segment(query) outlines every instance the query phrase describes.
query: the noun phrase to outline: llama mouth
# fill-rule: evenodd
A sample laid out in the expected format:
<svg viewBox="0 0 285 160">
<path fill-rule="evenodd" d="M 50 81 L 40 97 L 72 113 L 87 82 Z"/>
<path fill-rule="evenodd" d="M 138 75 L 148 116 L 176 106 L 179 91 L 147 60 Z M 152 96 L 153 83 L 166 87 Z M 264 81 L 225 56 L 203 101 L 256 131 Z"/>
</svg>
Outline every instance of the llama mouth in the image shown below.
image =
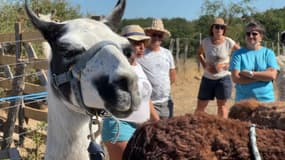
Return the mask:
<svg viewBox="0 0 285 160">
<path fill-rule="evenodd" d="M 130 106 L 129 109 L 122 111 L 123 110 L 118 110 L 118 107 L 116 107 L 110 104 L 105 104 L 105 106 L 109 112 L 113 115 L 118 118 L 125 118 L 129 116 L 133 111 L 133 110 Z"/>
<path fill-rule="evenodd" d="M 135 110 L 136 110 L 136 103 L 134 103 L 134 100 L 139 101 L 135 99 L 137 98 L 135 97 L 139 97 L 139 95 L 134 93 L 134 91 L 130 91 L 128 86 L 128 82 L 127 80 L 123 78 L 115 82 L 111 83 L 109 83 L 109 77 L 107 76 L 100 76 L 102 77 L 93 80 L 93 84 L 96 88 L 100 96 L 104 102 L 105 107 L 109 112 L 115 116 L 120 118 L 124 118 L 128 116 Z"/>
</svg>

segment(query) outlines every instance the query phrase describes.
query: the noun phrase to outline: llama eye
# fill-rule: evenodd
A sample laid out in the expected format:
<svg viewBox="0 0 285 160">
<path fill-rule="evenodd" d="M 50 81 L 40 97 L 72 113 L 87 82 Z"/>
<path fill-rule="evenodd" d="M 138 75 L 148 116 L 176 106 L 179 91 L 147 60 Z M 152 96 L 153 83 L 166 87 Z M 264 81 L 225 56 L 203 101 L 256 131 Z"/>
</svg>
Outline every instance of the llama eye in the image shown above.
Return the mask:
<svg viewBox="0 0 285 160">
<path fill-rule="evenodd" d="M 77 57 L 75 56 L 81 55 L 84 51 L 85 53 L 85 49 L 81 49 L 83 48 L 79 49 L 67 50 L 64 50 L 66 51 L 62 53 L 64 53 L 63 56 L 63 57 L 68 58 Z"/>
<path fill-rule="evenodd" d="M 71 58 L 81 54 L 86 51 L 84 48 L 74 48 L 70 49 L 69 46 L 63 45 L 59 46 L 58 45 L 57 51 L 58 49 L 58 53 L 62 55 L 63 57 L 67 58 Z"/>
</svg>

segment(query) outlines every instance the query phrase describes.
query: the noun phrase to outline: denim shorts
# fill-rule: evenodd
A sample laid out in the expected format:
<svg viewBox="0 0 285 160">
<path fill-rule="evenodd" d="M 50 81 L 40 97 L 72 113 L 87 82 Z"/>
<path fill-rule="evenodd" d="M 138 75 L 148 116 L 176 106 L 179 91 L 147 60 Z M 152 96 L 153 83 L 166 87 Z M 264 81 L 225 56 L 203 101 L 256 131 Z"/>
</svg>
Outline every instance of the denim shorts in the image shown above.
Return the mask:
<svg viewBox="0 0 285 160">
<path fill-rule="evenodd" d="M 214 100 L 214 98 L 221 100 L 231 99 L 232 87 L 232 83 L 230 75 L 220 79 L 214 80 L 203 77 L 201 82 L 200 85 L 198 96 L 198 99 L 201 100 Z"/>
<path fill-rule="evenodd" d="M 111 117 L 107 117 L 103 119 L 102 136 L 102 140 L 106 142 L 107 141 L 115 143 L 115 142 L 120 141 L 128 141 L 131 137 L 135 131 L 137 126 L 135 123 L 128 122 L 126 121 L 116 120 Z"/>
</svg>

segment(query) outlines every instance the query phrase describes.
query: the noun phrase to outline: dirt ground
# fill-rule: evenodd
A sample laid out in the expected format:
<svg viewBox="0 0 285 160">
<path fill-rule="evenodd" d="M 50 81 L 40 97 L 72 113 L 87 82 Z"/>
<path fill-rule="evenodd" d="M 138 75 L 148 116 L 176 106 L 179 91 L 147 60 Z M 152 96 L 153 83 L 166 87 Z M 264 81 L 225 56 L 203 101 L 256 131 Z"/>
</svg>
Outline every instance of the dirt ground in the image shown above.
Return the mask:
<svg viewBox="0 0 285 160">
<path fill-rule="evenodd" d="M 203 69 L 201 68 L 200 72 L 199 73 L 197 62 L 193 59 L 189 59 L 183 64 L 177 65 L 177 75 L 175 84 L 172 85 L 172 96 L 174 103 L 174 115 L 183 115 L 187 113 L 193 113 L 195 109 L 197 101 L 197 97 Z M 211 101 L 206 109 L 206 112 L 212 114 L 216 114 L 216 110 L 217 108 L 216 103 L 215 101 Z M 233 105 L 233 99 L 230 99 L 228 103 L 229 107 Z M 234 96 L 234 92 L 232 96 L 233 98 Z"/>
</svg>

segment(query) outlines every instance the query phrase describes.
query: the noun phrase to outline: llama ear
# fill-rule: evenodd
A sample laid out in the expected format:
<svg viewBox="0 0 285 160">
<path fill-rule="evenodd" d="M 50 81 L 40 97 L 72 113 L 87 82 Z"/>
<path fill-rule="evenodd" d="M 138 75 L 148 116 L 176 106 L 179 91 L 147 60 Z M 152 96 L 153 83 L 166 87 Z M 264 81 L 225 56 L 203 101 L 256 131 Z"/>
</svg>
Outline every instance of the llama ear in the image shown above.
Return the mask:
<svg viewBox="0 0 285 160">
<path fill-rule="evenodd" d="M 55 16 L 57 11 L 55 10 L 57 9 L 53 9 L 51 12 L 51 16 L 54 17 Z"/>
<path fill-rule="evenodd" d="M 104 18 L 102 21 L 110 27 L 111 29 L 116 30 L 116 29 L 119 25 L 119 23 L 120 23 L 123 16 L 126 5 L 126 0 L 119 0 L 111 13 L 111 14 Z"/>
<path fill-rule="evenodd" d="M 25 9 L 28 16 L 34 26 L 42 33 L 46 40 L 50 40 L 55 38 L 53 37 L 57 36 L 49 33 L 56 33 L 54 32 L 50 32 L 51 30 L 55 31 L 56 30 L 60 30 L 60 28 L 64 25 L 62 24 L 61 24 L 53 22 L 48 22 L 44 20 L 42 20 L 29 8 L 27 0 L 25 0 Z"/>
<path fill-rule="evenodd" d="M 40 12 L 38 8 L 35 10 L 35 14 L 38 16 L 36 17 L 40 17 L 39 13 L 40 15 Z"/>
</svg>

